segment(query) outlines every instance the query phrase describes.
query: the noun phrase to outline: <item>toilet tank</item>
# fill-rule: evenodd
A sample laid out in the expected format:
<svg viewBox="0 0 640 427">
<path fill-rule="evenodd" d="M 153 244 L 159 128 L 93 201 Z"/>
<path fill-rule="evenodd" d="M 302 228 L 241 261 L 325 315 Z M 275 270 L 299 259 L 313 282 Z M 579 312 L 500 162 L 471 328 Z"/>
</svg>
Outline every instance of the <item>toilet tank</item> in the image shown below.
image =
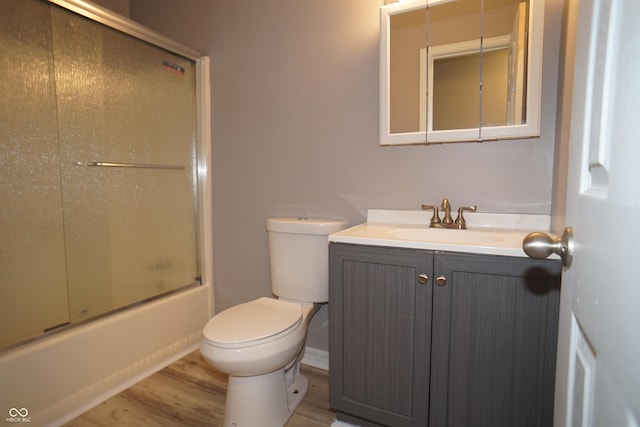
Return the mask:
<svg viewBox="0 0 640 427">
<path fill-rule="evenodd" d="M 310 302 L 320 303 L 328 301 L 328 235 L 346 228 L 349 223 L 339 220 L 303 218 L 269 218 L 267 222 L 272 290 L 273 294 L 278 297 L 303 302 Z"/>
</svg>

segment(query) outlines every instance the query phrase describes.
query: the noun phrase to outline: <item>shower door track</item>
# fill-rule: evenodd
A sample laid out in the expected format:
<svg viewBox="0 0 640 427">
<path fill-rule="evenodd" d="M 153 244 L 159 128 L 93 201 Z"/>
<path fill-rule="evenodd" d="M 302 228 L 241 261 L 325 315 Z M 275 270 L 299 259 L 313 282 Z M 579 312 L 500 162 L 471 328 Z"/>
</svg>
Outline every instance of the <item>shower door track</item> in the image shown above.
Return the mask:
<svg viewBox="0 0 640 427">
<path fill-rule="evenodd" d="M 97 5 L 80 0 L 46 0 L 50 3 L 55 4 L 92 20 L 98 22 L 164 49 L 195 61 L 201 58 L 202 54 L 170 39 L 127 18 L 123 17 Z"/>
</svg>

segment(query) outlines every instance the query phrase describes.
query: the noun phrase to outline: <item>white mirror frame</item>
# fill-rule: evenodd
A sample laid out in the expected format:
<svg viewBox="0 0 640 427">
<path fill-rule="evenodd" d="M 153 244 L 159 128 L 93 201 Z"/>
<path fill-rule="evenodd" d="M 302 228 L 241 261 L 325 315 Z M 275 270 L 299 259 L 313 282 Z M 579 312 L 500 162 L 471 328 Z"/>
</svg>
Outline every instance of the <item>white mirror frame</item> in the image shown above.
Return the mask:
<svg viewBox="0 0 640 427">
<path fill-rule="evenodd" d="M 464 129 L 394 133 L 390 133 L 390 110 L 389 106 L 390 94 L 389 78 L 390 74 L 390 17 L 396 14 L 403 13 L 426 7 L 427 2 L 431 7 L 451 0 L 411 0 L 394 3 L 381 7 L 380 12 L 380 103 L 379 107 L 380 119 L 380 145 L 403 145 L 460 142 L 481 142 L 508 139 L 519 139 L 540 137 L 540 129 L 542 61 L 544 17 L 544 0 L 531 0 L 529 11 L 529 25 L 526 98 L 527 102 L 527 119 L 525 124 L 520 124 Z M 427 105 L 426 93 L 420 93 L 421 104 Z M 426 119 L 426 113 L 425 118 L 421 120 L 421 129 Z M 427 63 L 427 57 L 422 62 Z"/>
</svg>

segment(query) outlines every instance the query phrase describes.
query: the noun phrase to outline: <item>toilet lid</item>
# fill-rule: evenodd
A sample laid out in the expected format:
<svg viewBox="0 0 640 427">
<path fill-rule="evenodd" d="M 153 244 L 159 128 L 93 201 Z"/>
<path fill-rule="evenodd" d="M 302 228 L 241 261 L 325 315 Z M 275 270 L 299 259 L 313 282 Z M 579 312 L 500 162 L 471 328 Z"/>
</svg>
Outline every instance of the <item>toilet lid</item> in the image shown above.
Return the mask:
<svg viewBox="0 0 640 427">
<path fill-rule="evenodd" d="M 206 340 L 219 345 L 235 345 L 251 343 L 281 334 L 285 335 L 299 324 L 302 318 L 302 308 L 299 304 L 282 301 L 276 299 L 263 297 L 253 301 L 237 305 L 221 312 L 208 321 L 204 329 L 203 334 Z"/>
</svg>

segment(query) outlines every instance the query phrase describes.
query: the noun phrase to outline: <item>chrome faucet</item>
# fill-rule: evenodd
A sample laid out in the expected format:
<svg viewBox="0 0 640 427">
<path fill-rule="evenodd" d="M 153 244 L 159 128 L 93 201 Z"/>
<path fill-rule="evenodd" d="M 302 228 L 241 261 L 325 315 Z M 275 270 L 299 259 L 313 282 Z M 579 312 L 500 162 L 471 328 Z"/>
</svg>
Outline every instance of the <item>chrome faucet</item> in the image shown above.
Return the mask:
<svg viewBox="0 0 640 427">
<path fill-rule="evenodd" d="M 478 206 L 465 206 L 459 208 L 457 217 L 454 221 L 451 215 L 451 206 L 448 199 L 444 198 L 441 204 L 444 214 L 444 218 L 440 218 L 438 210 L 438 206 L 432 205 L 422 205 L 422 209 L 427 210 L 433 210 L 433 215 L 430 221 L 429 228 L 466 229 L 466 221 L 463 215 L 464 211 L 476 212 Z"/>
</svg>

